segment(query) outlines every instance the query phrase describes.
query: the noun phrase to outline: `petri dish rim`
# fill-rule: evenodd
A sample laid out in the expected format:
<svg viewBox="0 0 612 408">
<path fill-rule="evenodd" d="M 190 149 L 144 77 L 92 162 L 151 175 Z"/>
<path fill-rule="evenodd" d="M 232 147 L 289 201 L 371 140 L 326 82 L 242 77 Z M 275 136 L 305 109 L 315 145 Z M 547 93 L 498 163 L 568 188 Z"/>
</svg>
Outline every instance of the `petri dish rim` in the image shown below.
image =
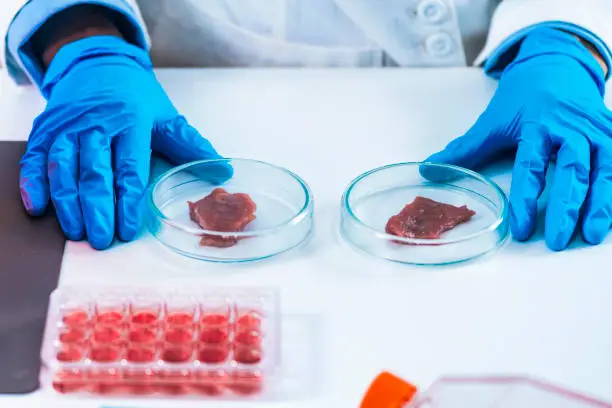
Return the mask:
<svg viewBox="0 0 612 408">
<path fill-rule="evenodd" d="M 469 169 L 458 166 L 448 164 L 431 162 L 400 162 L 378 167 L 361 174 L 352 180 L 342 197 L 342 207 L 356 224 L 360 227 L 369 231 L 375 236 L 386 240 L 397 241 L 408 244 L 414 244 L 424 246 L 431 246 L 448 245 L 468 241 L 484 234 L 492 232 L 505 222 L 507 218 L 508 208 L 507 199 L 502 189 L 493 181 L 489 178 Z M 349 198 L 353 190 L 358 183 L 374 173 L 393 168 L 407 166 L 423 166 L 423 165 L 436 167 L 456 171 L 472 177 L 493 188 L 501 202 L 501 207 L 496 213 L 496 220 L 488 226 L 470 234 L 453 239 L 445 238 L 432 240 L 401 237 L 396 236 L 377 229 L 363 222 L 360 218 L 356 216 L 349 204 Z"/>
<path fill-rule="evenodd" d="M 300 223 L 304 218 L 308 216 L 312 205 L 312 196 L 310 188 L 306 182 L 299 176 L 293 172 L 283 167 L 259 160 L 243 158 L 221 158 L 219 159 L 207 159 L 190 162 L 171 169 L 156 178 L 153 183 L 149 186 L 147 194 L 148 207 L 155 217 L 161 222 L 175 229 L 194 235 L 200 235 L 204 234 L 213 236 L 222 237 L 230 236 L 235 237 L 248 237 L 265 235 L 274 233 L 286 227 Z M 263 165 L 287 174 L 299 184 L 305 196 L 305 202 L 301 209 L 297 212 L 291 218 L 284 222 L 271 227 L 264 228 L 253 231 L 224 232 L 192 227 L 173 221 L 164 214 L 155 203 L 154 195 L 160 185 L 172 176 L 189 168 L 197 165 L 224 162 L 231 165 L 231 162 L 247 162 L 252 164 Z"/>
</svg>

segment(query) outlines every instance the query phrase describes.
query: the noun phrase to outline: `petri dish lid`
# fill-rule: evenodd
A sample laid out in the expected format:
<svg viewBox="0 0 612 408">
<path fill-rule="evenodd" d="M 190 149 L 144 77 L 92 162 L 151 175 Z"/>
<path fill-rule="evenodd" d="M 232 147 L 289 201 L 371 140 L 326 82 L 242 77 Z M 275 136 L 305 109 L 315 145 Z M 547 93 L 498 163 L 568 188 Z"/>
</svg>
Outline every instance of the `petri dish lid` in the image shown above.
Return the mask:
<svg viewBox="0 0 612 408">
<path fill-rule="evenodd" d="M 407 162 L 388 165 L 371 170 L 359 176 L 352 181 L 342 197 L 340 231 L 344 240 L 356 248 L 376 257 L 403 263 L 419 265 L 444 265 L 468 260 L 492 251 L 505 242 L 509 234 L 508 207 L 507 197 L 498 185 L 486 177 L 468 169 L 445 164 L 425 162 Z M 408 233 L 398 236 L 397 228 L 390 230 L 388 224 L 391 217 L 398 214 L 417 198 L 424 198 L 461 209 L 462 207 L 475 213 L 470 218 L 447 230 L 441 229 L 453 216 L 452 210 L 445 209 L 440 213 L 428 213 L 442 217 L 438 220 L 425 217 L 420 219 L 415 213 L 410 214 L 411 220 L 403 219 L 400 229 L 405 228 Z M 422 206 L 415 204 L 414 211 L 425 211 Z M 410 222 L 415 229 L 408 231 Z"/>
<path fill-rule="evenodd" d="M 146 199 L 146 224 L 152 235 L 165 246 L 177 253 L 192 258 L 205 261 L 226 263 L 256 261 L 277 255 L 296 247 L 307 239 L 312 229 L 314 204 L 309 186 L 299 176 L 287 169 L 268 163 L 251 159 L 225 158 L 192 162 L 172 169 L 163 174 L 150 186 Z M 205 198 L 214 204 L 209 207 L 209 219 L 221 224 L 240 225 L 238 230 L 223 230 L 219 228 L 202 227 L 192 207 Z M 240 210 L 235 199 L 242 201 L 244 207 Z M 252 213 L 246 215 L 243 208 L 252 208 Z M 234 196 L 233 204 L 228 204 L 228 196 Z"/>
<path fill-rule="evenodd" d="M 417 387 L 388 372 L 383 372 L 374 379 L 361 402 L 360 408 L 402 408 L 413 399 L 417 392 Z"/>
</svg>

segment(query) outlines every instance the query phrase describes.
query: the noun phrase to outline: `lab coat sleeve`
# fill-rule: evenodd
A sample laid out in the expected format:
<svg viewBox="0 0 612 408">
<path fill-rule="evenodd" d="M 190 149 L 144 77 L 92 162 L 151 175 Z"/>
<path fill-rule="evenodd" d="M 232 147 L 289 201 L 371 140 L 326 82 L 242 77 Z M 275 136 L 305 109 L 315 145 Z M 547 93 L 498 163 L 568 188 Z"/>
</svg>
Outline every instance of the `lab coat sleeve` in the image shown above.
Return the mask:
<svg viewBox="0 0 612 408">
<path fill-rule="evenodd" d="M 538 27 L 546 26 L 561 29 L 575 34 L 592 43 L 603 57 L 609 68 L 612 67 L 612 0 L 503 0 L 494 13 L 485 47 L 475 61 L 475 65 L 484 65 L 485 72 L 493 78 L 499 78 L 504 68 L 515 56 L 521 42 L 529 32 Z"/>
<path fill-rule="evenodd" d="M 131 42 L 143 48 L 148 49 L 150 42 L 149 36 L 144 22 L 135 0 L 7 0 L 14 10 L 9 16 L 3 16 L 4 21 L 0 21 L 5 26 L 0 26 L 1 32 L 6 32 L 3 49 L 2 62 L 8 73 L 18 85 L 32 83 L 40 87 L 44 75 L 44 71 L 38 60 L 29 50 L 28 43 L 37 30 L 51 17 L 57 13 L 72 6 L 83 4 L 91 4 L 106 7 L 115 11 L 125 20 L 128 31 L 123 33 Z"/>
</svg>

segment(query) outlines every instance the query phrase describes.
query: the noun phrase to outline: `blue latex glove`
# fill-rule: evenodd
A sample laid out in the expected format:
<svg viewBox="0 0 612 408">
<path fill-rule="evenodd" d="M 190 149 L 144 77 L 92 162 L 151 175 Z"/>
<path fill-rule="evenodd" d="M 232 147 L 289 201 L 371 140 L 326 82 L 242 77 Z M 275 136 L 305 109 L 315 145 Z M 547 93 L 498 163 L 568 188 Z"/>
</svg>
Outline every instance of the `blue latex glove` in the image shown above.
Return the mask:
<svg viewBox="0 0 612 408">
<path fill-rule="evenodd" d="M 503 72 L 496 92 L 485 111 L 466 134 L 450 143 L 444 150 L 431 156 L 427 161 L 447 163 L 470 168 L 477 168 L 495 159 L 501 152 L 517 149 L 510 194 L 510 219 L 513 236 L 518 240 L 527 240 L 535 230 L 537 211 L 537 201 L 545 186 L 545 176 L 549 162 L 556 158 L 556 167 L 550 189 L 545 221 L 545 237 L 547 245 L 555 251 L 566 248 L 579 223 L 585 241 L 592 244 L 600 243 L 609 231 L 612 215 L 612 115 L 603 102 L 605 81 L 603 70 L 590 52 L 571 34 L 548 28 L 541 28 L 534 31 L 525 39 L 516 58 Z"/>
<path fill-rule="evenodd" d="M 103 249 L 111 244 L 115 235 L 123 241 L 132 240 L 139 231 L 142 219 L 140 202 L 148 183 L 151 154 L 151 149 L 163 155 L 174 164 L 220 157 L 213 147 L 179 114 L 158 82 L 152 70 L 152 64 L 146 52 L 116 37 L 102 36 L 84 39 L 64 46 L 54 58 L 46 74 L 42 88 L 43 94 L 48 101 L 45 111 L 35 120 L 21 164 L 20 190 L 24 205 L 30 214 L 36 216 L 43 214 L 51 197 L 62 229 L 70 240 L 87 238 L 94 249 Z"/>
</svg>

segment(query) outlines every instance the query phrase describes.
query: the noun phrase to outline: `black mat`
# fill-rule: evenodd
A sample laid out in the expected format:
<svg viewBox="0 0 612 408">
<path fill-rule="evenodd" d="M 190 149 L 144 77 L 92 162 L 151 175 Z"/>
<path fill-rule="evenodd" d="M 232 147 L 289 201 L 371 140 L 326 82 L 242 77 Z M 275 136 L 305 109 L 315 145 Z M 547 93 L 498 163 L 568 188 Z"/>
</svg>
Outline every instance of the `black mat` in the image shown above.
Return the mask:
<svg viewBox="0 0 612 408">
<path fill-rule="evenodd" d="M 51 210 L 45 217 L 35 219 L 28 216 L 22 206 L 18 185 L 19 161 L 25 150 L 25 144 L 21 142 L 0 142 L 0 394 L 20 394 L 34 391 L 39 388 L 40 352 L 49 295 L 57 286 L 65 243 L 65 239 Z"/>
</svg>

